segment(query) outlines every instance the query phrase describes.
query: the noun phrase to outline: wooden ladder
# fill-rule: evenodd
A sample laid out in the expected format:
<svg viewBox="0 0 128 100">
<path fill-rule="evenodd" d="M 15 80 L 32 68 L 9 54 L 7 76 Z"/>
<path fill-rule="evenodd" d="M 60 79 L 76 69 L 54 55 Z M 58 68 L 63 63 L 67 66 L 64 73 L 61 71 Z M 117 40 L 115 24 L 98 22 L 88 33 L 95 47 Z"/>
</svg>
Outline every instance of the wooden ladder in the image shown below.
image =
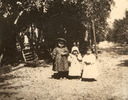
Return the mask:
<svg viewBox="0 0 128 100">
<path fill-rule="evenodd" d="M 23 51 L 22 49 L 22 54 L 25 62 L 34 61 L 38 59 L 38 58 L 35 52 L 34 52 L 30 49 L 24 49 Z"/>
</svg>

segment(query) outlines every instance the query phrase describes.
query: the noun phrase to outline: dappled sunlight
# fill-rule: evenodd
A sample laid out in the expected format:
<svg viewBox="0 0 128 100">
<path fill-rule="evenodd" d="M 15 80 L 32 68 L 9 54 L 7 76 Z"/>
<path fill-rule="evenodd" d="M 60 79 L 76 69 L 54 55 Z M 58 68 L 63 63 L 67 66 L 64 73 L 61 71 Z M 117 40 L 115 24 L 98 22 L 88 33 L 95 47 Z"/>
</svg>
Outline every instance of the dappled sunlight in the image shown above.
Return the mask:
<svg viewBox="0 0 128 100">
<path fill-rule="evenodd" d="M 111 42 L 105 41 L 101 42 L 98 44 L 99 49 L 100 48 L 105 48 L 103 49 L 113 47 L 115 44 Z"/>
<path fill-rule="evenodd" d="M 118 20 L 114 21 L 113 29 L 108 28 L 109 24 L 107 20 L 110 14 L 110 21 L 113 20 L 113 15 L 113 11 L 112 6 L 114 6 L 114 0 L 0 0 L 0 58 L 0 100 L 127 100 L 128 98 L 128 54 L 128 37 L 127 33 L 128 33 L 127 21 L 128 17 L 128 10 L 123 19 Z M 123 10 L 117 15 L 122 16 L 127 4 L 124 4 L 120 10 Z M 115 6 L 119 5 L 124 2 L 117 0 Z M 116 20 L 119 16 L 115 16 Z M 73 49 L 73 46 L 78 49 Z M 92 52 L 95 55 L 91 55 Z M 92 75 L 97 77 L 90 76 Z"/>
<path fill-rule="evenodd" d="M 11 98 L 11 100 L 18 100 L 22 99 L 29 100 L 33 100 L 37 99 L 38 100 L 42 100 L 42 98 L 48 100 L 52 98 L 55 100 L 56 99 L 62 99 L 66 100 L 67 98 L 75 100 L 79 99 L 82 100 L 86 98 L 87 99 L 108 100 L 124 100 L 126 99 L 128 95 L 127 93 L 123 93 L 127 87 L 124 87 L 128 81 L 127 76 L 128 76 L 127 72 L 128 64 L 127 55 L 117 53 L 120 51 L 121 53 L 123 49 L 127 50 L 127 46 L 122 46 L 123 48 L 119 48 L 121 47 L 120 45 L 118 49 L 116 49 L 115 45 L 110 48 L 102 49 L 102 53 L 98 56 L 99 66 L 98 66 L 100 77 L 96 80 L 85 80 L 83 81 L 79 79 L 69 79 L 71 78 L 63 79 L 59 79 L 58 75 L 53 73 L 51 64 L 49 67 L 44 67 L 42 66 L 46 64 L 45 63 L 44 61 L 40 61 L 43 63 L 41 67 L 36 67 L 34 68 L 30 67 L 26 67 L 20 68 L 11 72 L 10 74 L 6 74 L 3 78 L 6 80 L 2 81 L 1 79 L 0 87 L 1 87 L 0 91 L 1 95 L 0 94 L 0 99 L 3 100 L 3 98 L 7 99 Z"/>
<path fill-rule="evenodd" d="M 112 55 L 113 55 L 117 56 L 114 54 L 123 55 L 128 55 L 128 45 L 126 44 L 120 44 L 104 41 L 106 42 L 101 42 L 98 46 L 100 50 L 108 52 Z"/>
</svg>

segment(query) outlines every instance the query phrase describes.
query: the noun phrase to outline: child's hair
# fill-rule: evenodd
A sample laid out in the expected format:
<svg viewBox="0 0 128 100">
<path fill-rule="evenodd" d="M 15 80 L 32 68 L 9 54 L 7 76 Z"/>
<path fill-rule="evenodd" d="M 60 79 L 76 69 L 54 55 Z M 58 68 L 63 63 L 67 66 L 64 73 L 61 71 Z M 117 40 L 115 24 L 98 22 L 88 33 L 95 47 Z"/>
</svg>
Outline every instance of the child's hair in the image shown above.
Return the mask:
<svg viewBox="0 0 128 100">
<path fill-rule="evenodd" d="M 79 53 L 79 48 L 76 46 L 74 46 L 71 51 L 72 54 L 75 50 L 76 51 Z"/>
<path fill-rule="evenodd" d="M 65 44 L 67 41 L 63 38 L 57 38 L 57 42 L 63 42 Z"/>
<path fill-rule="evenodd" d="M 57 47 L 59 43 L 62 44 L 64 44 L 64 48 L 66 46 L 66 42 L 67 42 L 65 39 L 61 38 L 57 38 L 57 42 L 56 45 Z"/>
</svg>

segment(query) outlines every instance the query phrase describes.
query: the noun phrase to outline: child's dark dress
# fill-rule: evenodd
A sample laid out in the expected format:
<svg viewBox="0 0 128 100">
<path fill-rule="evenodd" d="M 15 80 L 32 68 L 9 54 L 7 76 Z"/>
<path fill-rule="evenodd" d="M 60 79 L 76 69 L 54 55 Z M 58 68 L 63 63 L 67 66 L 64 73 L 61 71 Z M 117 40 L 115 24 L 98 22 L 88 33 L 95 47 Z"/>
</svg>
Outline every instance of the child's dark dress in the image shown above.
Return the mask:
<svg viewBox="0 0 128 100">
<path fill-rule="evenodd" d="M 69 54 L 69 52 L 67 48 L 67 47 L 62 48 L 56 47 L 53 51 L 53 55 L 52 55 L 54 59 L 53 70 L 56 71 L 62 72 L 67 71 L 69 70 L 68 59 L 67 58 Z"/>
</svg>

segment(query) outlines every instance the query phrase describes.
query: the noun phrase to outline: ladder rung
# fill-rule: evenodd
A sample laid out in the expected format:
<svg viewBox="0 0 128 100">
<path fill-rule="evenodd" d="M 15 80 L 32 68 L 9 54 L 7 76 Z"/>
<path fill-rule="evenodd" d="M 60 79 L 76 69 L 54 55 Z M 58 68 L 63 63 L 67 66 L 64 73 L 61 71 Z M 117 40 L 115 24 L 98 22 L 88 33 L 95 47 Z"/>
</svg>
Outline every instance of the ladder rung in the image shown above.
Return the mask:
<svg viewBox="0 0 128 100">
<path fill-rule="evenodd" d="M 34 60 L 36 58 L 28 58 L 25 60 Z"/>
<path fill-rule="evenodd" d="M 34 59 L 26 59 L 26 61 L 34 61 Z"/>
<path fill-rule="evenodd" d="M 31 52 L 27 52 L 29 53 L 24 53 L 24 55 L 34 54 Z"/>
<path fill-rule="evenodd" d="M 33 57 L 28 57 L 25 59 L 36 59 Z"/>
<path fill-rule="evenodd" d="M 25 54 L 25 56 L 34 56 L 34 54 Z"/>
<path fill-rule="evenodd" d="M 37 55 L 30 49 L 24 49 L 22 53 L 25 61 L 32 61 L 36 59 L 37 57 Z"/>
</svg>

